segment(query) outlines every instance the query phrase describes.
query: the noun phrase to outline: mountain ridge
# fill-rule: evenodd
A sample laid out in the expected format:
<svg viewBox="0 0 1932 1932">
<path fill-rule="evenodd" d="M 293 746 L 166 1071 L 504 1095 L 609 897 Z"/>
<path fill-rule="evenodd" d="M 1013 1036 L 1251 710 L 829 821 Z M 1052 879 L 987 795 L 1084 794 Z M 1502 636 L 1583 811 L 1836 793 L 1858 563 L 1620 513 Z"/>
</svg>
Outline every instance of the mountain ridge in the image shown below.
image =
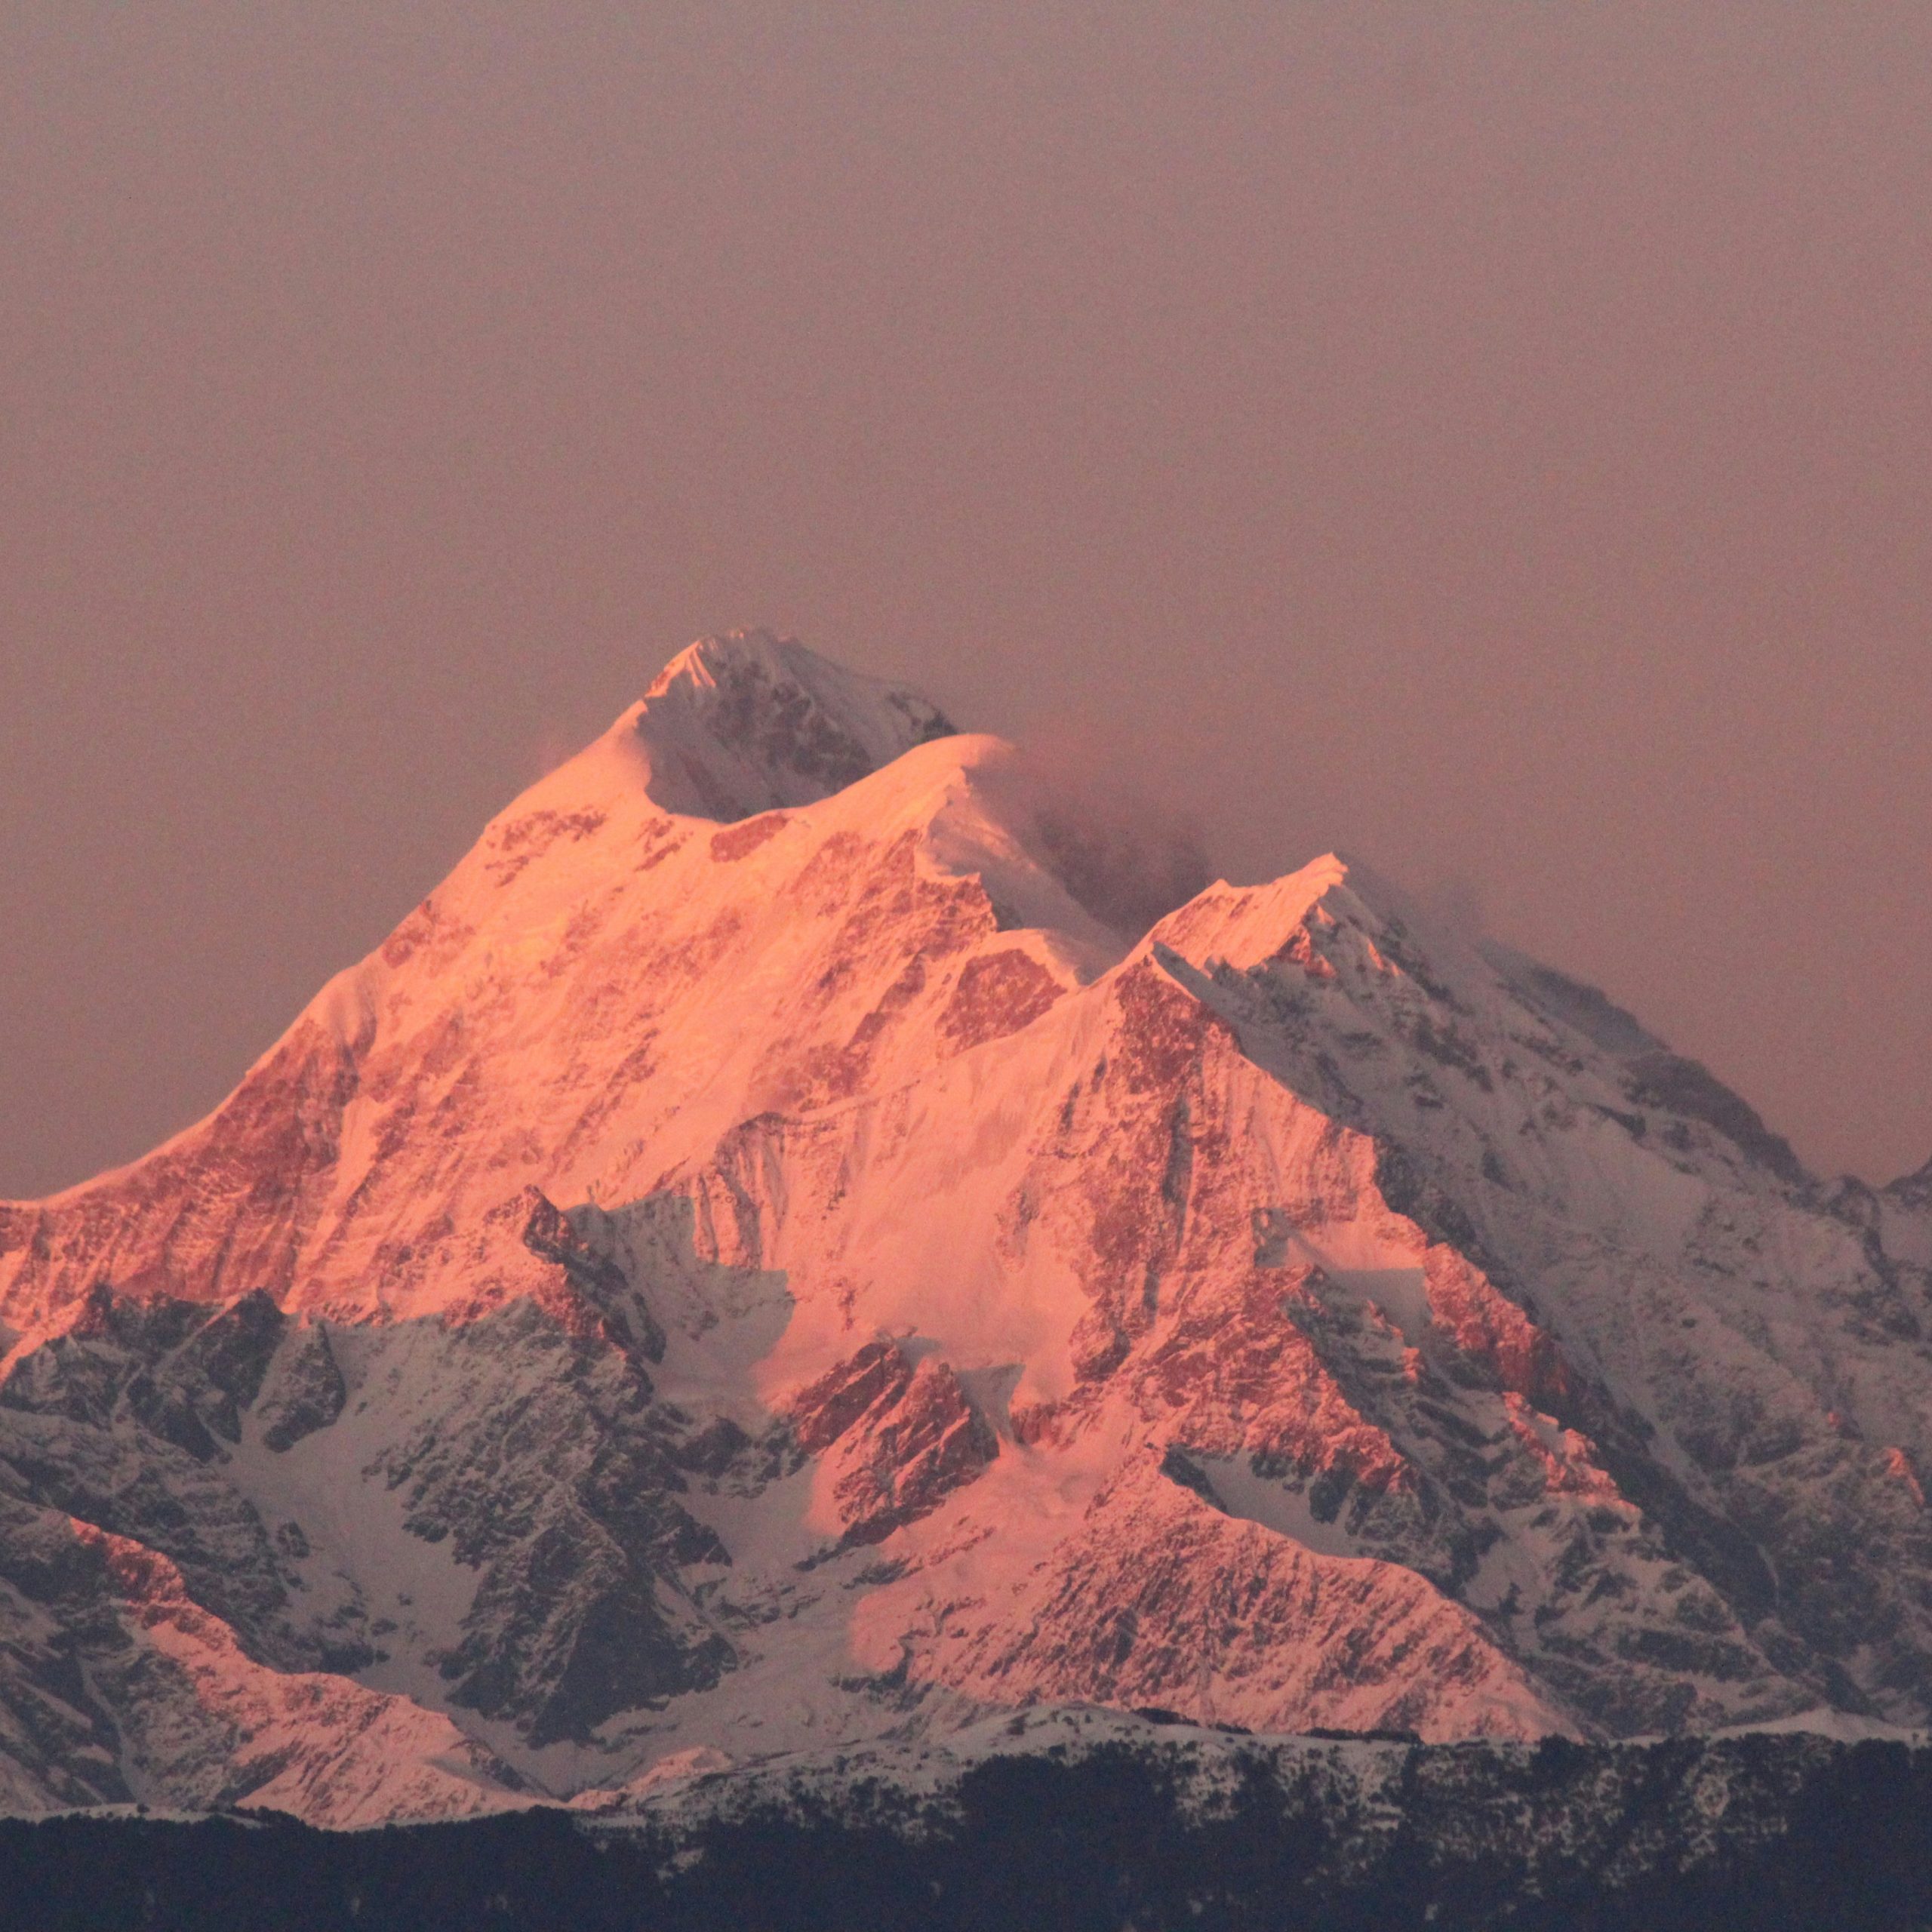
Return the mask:
<svg viewBox="0 0 1932 1932">
<path fill-rule="evenodd" d="M 1648 1734 L 1827 1714 L 1916 1723 L 1932 1699 L 1932 1533 L 1925 1518 L 1932 1206 L 1823 1186 L 1741 1101 L 1592 991 L 1509 952 L 1432 930 L 1404 895 L 1331 855 L 1258 887 L 1208 884 L 1137 931 L 1109 922 L 1171 891 L 1115 838 L 1087 835 L 1008 746 L 766 632 L 694 645 L 600 739 L 519 796 L 380 949 L 329 983 L 214 1113 L 140 1161 L 38 1203 L 0 1203 L 0 1620 L 32 1637 L 0 1691 L 20 1802 L 203 1790 L 183 1768 L 99 1745 L 140 1729 L 139 1695 L 93 1690 L 126 1620 L 57 1549 L 128 1546 L 223 1630 L 223 1680 L 319 1674 L 398 1704 L 457 1783 L 358 1782 L 353 1806 L 260 1781 L 266 1801 L 361 1820 L 617 1786 L 693 1750 L 740 1760 L 849 1740 L 934 1737 L 1014 1704 L 1153 1706 L 1262 1730 L 1397 1726 L 1432 1737 Z M 177 1669 L 155 1697 L 258 1770 L 266 1706 Z"/>
</svg>

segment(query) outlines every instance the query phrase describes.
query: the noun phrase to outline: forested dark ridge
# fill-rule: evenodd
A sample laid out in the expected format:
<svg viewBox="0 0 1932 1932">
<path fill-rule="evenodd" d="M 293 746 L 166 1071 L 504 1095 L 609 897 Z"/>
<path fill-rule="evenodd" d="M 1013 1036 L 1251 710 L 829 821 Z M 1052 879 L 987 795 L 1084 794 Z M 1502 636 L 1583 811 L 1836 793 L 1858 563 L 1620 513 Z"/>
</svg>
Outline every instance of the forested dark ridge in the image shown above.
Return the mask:
<svg viewBox="0 0 1932 1932">
<path fill-rule="evenodd" d="M 1237 1749 L 1215 1801 L 1204 1804 L 1163 1752 L 1109 1746 L 1070 1759 L 1020 1753 L 980 1762 L 934 1797 L 885 1782 L 804 1782 L 745 1806 L 699 1804 L 618 1823 L 545 1808 L 466 1823 L 333 1833 L 260 1812 L 185 1822 L 84 1814 L 0 1823 L 0 1927 L 48 1932 L 126 1927 L 165 1932 L 365 1932 L 390 1927 L 414 1932 L 697 1932 L 697 1928 L 944 1932 L 1152 1932 L 1178 1927 L 1331 1932 L 1506 1927 L 1529 1932 L 1732 1932 L 1830 1927 L 1884 1932 L 1932 1925 L 1932 1751 L 1758 1736 L 1598 1749 L 1556 1741 L 1512 1754 L 1476 1746 L 1396 1747 L 1395 1781 L 1364 1806 L 1316 1760 Z"/>
</svg>

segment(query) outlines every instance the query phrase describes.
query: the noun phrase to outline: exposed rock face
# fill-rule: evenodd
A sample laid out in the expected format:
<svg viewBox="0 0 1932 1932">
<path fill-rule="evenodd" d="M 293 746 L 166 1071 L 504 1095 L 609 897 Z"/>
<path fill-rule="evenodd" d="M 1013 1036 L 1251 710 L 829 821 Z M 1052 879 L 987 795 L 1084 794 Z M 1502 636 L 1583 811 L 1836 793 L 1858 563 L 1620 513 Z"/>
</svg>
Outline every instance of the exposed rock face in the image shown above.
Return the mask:
<svg viewBox="0 0 1932 1932">
<path fill-rule="evenodd" d="M 0 1734 L 7 1745 L 7 1799 L 15 1810 L 152 1798 L 170 1807 L 205 1808 L 242 1802 L 296 1810 L 319 1823 L 349 1826 L 400 1815 L 458 1817 L 513 1803 L 516 1777 L 444 1717 L 332 1672 L 278 1671 L 248 1657 L 229 1627 L 196 1602 L 177 1567 L 149 1547 L 50 1512 L 8 1503 L 0 1512 L 0 1620 L 8 1629 L 10 1670 L 0 1685 Z"/>
<path fill-rule="evenodd" d="M 304 1327 L 278 1357 L 278 1374 L 258 1406 L 262 1441 L 267 1448 L 278 1454 L 337 1420 L 346 1401 L 347 1389 L 324 1324 Z"/>
<path fill-rule="evenodd" d="M 518 799 L 377 953 L 333 983 L 213 1115 L 143 1161 L 45 1202 L 0 1206 L 0 1317 L 14 1337 L 0 1385 L 0 1797 L 19 1808 L 127 1796 L 196 1804 L 242 1794 L 331 1819 L 409 1815 L 622 1784 L 682 1752 L 746 1755 L 959 1725 L 1005 1704 L 1084 1699 L 1257 1727 L 1398 1726 L 1435 1737 L 1658 1732 L 1835 1711 L 1920 1723 L 1932 1709 L 1931 1184 L 1823 1187 L 1736 1098 L 1587 987 L 1430 931 L 1394 891 L 1327 858 L 1262 888 L 1209 887 L 1143 934 L 1103 922 L 1162 900 L 1168 857 L 1140 888 L 1118 844 L 1069 830 L 992 740 L 957 736 L 931 706 L 758 633 L 694 646 L 602 740 Z"/>
<path fill-rule="evenodd" d="M 1009 1594 L 958 1604 L 923 1653 L 955 1687 L 992 1704 L 1073 1700 L 1130 1708 L 1154 1706 L 1263 1730 L 1426 1726 L 1460 1735 L 1521 1735 L 1549 1727 L 1549 1702 L 1484 1634 L 1478 1620 L 1411 1571 L 1390 1564 L 1326 1555 L 1269 1527 L 1233 1515 L 1174 1459 L 1157 1475 L 1144 1463 L 1124 1472 L 1095 1497 L 1078 1527 Z M 886 1634 L 874 1611 L 867 1628 Z"/>
<path fill-rule="evenodd" d="M 801 1448 L 823 1457 L 833 1506 L 848 1544 L 874 1543 L 934 1510 L 954 1490 L 973 1479 L 999 1451 L 995 1432 L 968 1403 L 952 1368 L 934 1357 L 914 1365 L 894 1343 L 872 1342 L 802 1391 L 789 1404 Z"/>
</svg>

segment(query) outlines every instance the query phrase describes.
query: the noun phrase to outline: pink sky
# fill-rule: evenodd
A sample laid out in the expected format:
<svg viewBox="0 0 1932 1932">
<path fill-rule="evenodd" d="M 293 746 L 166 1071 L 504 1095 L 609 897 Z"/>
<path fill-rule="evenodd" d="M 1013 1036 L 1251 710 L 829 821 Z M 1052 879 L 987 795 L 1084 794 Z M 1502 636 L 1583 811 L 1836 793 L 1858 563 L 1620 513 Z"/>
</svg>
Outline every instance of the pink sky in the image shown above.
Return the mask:
<svg viewBox="0 0 1932 1932">
<path fill-rule="evenodd" d="M 599 729 L 691 635 L 758 621 L 929 689 L 965 721 L 1113 758 L 1199 821 L 1222 869 L 1254 878 L 1338 843 L 1620 1000 L 1746 1094 L 1812 1162 L 1882 1178 L 1932 1155 L 1932 899 L 1925 891 L 1932 725 L 1932 10 L 1915 5 L 357 5 L 16 0 L 0 35 L 0 1194 L 40 1192 L 136 1153 L 212 1103 L 328 974 L 375 943 L 546 757 Z"/>
</svg>

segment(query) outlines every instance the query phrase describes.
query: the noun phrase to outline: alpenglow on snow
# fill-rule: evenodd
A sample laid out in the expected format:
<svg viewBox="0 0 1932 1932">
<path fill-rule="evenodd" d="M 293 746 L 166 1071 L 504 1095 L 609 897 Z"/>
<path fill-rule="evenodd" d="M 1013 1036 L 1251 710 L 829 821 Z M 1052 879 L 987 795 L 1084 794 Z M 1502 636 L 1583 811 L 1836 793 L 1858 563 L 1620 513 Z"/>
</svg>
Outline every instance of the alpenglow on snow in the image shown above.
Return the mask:
<svg viewBox="0 0 1932 1932">
<path fill-rule="evenodd" d="M 1260 887 L 1213 884 L 1146 925 L 1133 860 L 996 739 L 959 732 L 928 702 L 758 632 L 694 645 L 592 746 L 522 794 L 376 952 L 331 982 L 211 1116 L 138 1162 L 43 1201 L 0 1205 L 0 1804 L 14 1813 L 135 1799 L 184 1809 L 242 1802 L 349 1824 L 646 1791 L 692 1773 L 883 1740 L 903 1752 L 1033 1706 L 1147 1707 L 1260 1731 L 1398 1727 L 1429 1738 L 1617 1737 L 1749 1724 L 1923 1724 L 1932 1701 L 1932 1544 L 1921 1484 L 1932 1430 L 1932 1186 L 1823 1183 L 1718 1083 L 1586 986 L 1430 924 L 1395 890 L 1329 856 Z"/>
</svg>

